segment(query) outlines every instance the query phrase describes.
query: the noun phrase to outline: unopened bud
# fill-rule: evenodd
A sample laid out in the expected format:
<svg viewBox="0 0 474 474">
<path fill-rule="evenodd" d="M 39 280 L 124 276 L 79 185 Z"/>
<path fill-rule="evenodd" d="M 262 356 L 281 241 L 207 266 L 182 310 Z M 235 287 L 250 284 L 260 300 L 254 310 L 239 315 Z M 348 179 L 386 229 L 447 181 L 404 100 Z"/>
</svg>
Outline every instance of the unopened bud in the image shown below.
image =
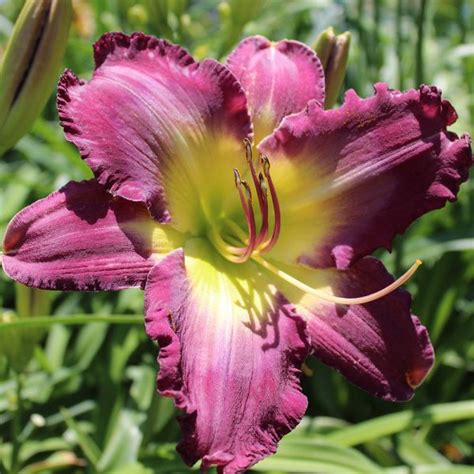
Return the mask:
<svg viewBox="0 0 474 474">
<path fill-rule="evenodd" d="M 325 72 L 325 81 L 326 89 L 325 108 L 331 108 L 335 103 L 345 76 L 351 38 L 350 32 L 346 32 L 335 36 L 333 27 L 329 27 L 320 34 L 314 43 L 313 47 L 321 61 Z"/>
<path fill-rule="evenodd" d="M 72 8 L 70 0 L 27 0 L 24 5 L 17 20 L 11 37 L 8 43 L 0 70 L 0 155 L 13 146 L 30 128 L 35 120 L 41 112 L 54 88 L 66 46 L 68 33 L 72 17 Z"/>
<path fill-rule="evenodd" d="M 329 58 L 336 41 L 336 36 L 333 27 L 329 27 L 321 32 L 316 39 L 313 44 L 313 48 L 318 56 L 325 71 L 328 63 Z"/>
</svg>

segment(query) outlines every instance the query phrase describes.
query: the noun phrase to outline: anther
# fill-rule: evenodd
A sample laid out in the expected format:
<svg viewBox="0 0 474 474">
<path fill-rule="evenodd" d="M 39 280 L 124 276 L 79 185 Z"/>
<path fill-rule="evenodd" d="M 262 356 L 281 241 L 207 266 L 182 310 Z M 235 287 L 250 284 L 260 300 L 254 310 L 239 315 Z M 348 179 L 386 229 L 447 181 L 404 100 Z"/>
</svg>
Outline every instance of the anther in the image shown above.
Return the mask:
<svg viewBox="0 0 474 474">
<path fill-rule="evenodd" d="M 260 245 L 264 241 L 267 236 L 268 230 L 268 206 L 267 189 L 267 185 L 264 177 L 261 171 L 258 176 L 258 188 L 262 194 L 263 200 L 263 206 L 261 206 L 261 213 L 262 217 L 261 226 L 259 233 L 256 240 L 256 246 Z"/>
<path fill-rule="evenodd" d="M 238 170 L 234 168 L 233 171 L 234 175 L 234 179 L 236 187 L 239 187 L 242 181 L 241 178 L 240 174 Z"/>
<path fill-rule="evenodd" d="M 246 182 L 242 180 L 238 170 L 234 168 L 234 179 L 241 201 L 242 206 L 247 223 L 249 236 L 246 247 L 236 249 L 240 255 L 231 255 L 228 259 L 236 263 L 243 263 L 249 259 L 255 247 L 256 239 L 256 228 L 255 219 L 252 202 L 252 195 L 250 187 Z"/>
<path fill-rule="evenodd" d="M 264 155 L 261 155 L 261 160 L 262 166 L 264 170 L 265 175 L 268 175 L 270 171 L 270 163 L 268 157 Z"/>
<path fill-rule="evenodd" d="M 258 176 L 260 187 L 266 198 L 267 192 L 267 186 L 263 175 L 260 171 Z"/>
<path fill-rule="evenodd" d="M 261 155 L 261 162 L 264 174 L 269 188 L 273 206 L 274 214 L 274 226 L 273 230 L 272 235 L 259 249 L 259 253 L 266 253 L 270 251 L 274 246 L 278 240 L 280 234 L 281 226 L 281 212 L 279 203 L 275 187 L 272 180 L 270 173 L 270 163 L 268 157 L 264 155 Z"/>
</svg>

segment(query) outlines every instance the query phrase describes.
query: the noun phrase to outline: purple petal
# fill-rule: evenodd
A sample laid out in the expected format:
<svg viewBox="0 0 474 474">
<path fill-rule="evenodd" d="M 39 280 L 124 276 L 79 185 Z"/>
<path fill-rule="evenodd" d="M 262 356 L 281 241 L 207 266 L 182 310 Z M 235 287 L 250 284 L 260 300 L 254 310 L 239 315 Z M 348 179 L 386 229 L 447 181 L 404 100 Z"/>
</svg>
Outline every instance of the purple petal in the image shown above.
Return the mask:
<svg viewBox="0 0 474 474">
<path fill-rule="evenodd" d="M 317 100 L 320 104 L 324 103 L 325 90 L 324 73 L 323 68 L 318 58 L 312 49 L 302 43 L 295 41 L 285 40 L 274 43 L 261 36 L 254 36 L 243 40 L 229 57 L 227 61 L 228 66 L 240 82 L 246 92 L 254 126 L 256 143 L 272 132 L 286 115 L 301 111 L 311 99 Z"/>
<path fill-rule="evenodd" d="M 10 277 L 26 285 L 46 289 L 75 290 L 117 290 L 123 288 L 143 286 L 147 275 L 161 253 L 169 252 L 173 247 L 172 240 L 175 232 L 153 221 L 144 205 L 112 197 L 96 181 L 86 181 L 81 183 L 71 182 L 61 189 L 27 207 L 15 216 L 9 225 L 4 240 L 3 268 Z"/>
<path fill-rule="evenodd" d="M 177 250 L 167 256 L 150 272 L 145 289 L 146 328 L 148 336 L 160 344 L 158 390 L 162 395 L 174 397 L 177 407 L 185 411 L 180 421 L 184 435 L 177 448 L 190 466 L 202 457 L 204 470 L 214 464 L 219 465 L 219 472 L 230 473 L 242 472 L 256 462 L 276 450 L 277 443 L 281 437 L 295 427 L 305 412 L 307 402 L 299 387 L 300 368 L 307 352 L 304 322 L 287 311 L 282 296 L 261 295 L 271 299 L 270 307 L 263 311 L 251 303 L 257 298 L 262 285 L 257 281 L 248 294 L 245 290 L 246 276 L 240 282 L 241 286 L 234 286 L 232 270 L 224 269 L 221 257 L 212 257 L 210 252 L 193 249 L 192 257 L 186 257 L 186 267 L 182 250 Z M 236 271 L 249 272 L 248 267 Z"/>
<path fill-rule="evenodd" d="M 80 81 L 72 72 L 66 71 L 60 82 L 58 90 L 58 106 L 60 118 L 68 139 L 76 145 L 102 185 L 114 194 L 130 200 L 146 203 L 154 217 L 164 222 L 170 219 L 164 187 L 163 168 L 175 159 L 180 149 L 188 161 L 193 160 L 193 148 L 220 136 L 228 137 L 242 147 L 242 139 L 252 132 L 244 92 L 230 71 L 212 59 L 197 63 L 182 47 L 139 33 L 130 36 L 119 33 L 110 33 L 103 36 L 94 46 L 96 69 L 90 82 Z"/>
<path fill-rule="evenodd" d="M 290 196 L 282 198 L 283 227 L 279 247 L 274 247 L 275 258 L 293 262 L 299 257 L 303 263 L 322 267 L 336 264 L 338 268 L 346 268 L 353 261 L 381 247 L 390 248 L 395 234 L 404 232 L 414 219 L 455 199 L 461 183 L 467 179 L 472 160 L 469 136 L 459 137 L 445 128 L 456 120 L 456 114 L 449 102 L 442 100 L 440 90 L 426 86 L 403 93 L 389 90 L 385 84 L 377 84 L 375 96 L 362 100 L 350 90 L 341 109 L 323 110 L 316 104 L 311 104 L 304 112 L 286 118 L 278 130 L 262 144 L 261 150 L 271 157 L 275 182 L 280 166 L 285 170 L 276 186 L 284 189 L 288 180 L 288 163 L 299 172 L 298 189 Z M 305 242 L 294 244 L 298 229 L 306 228 Z M 293 251 L 287 252 L 291 242 Z"/>
<path fill-rule="evenodd" d="M 341 372 L 348 380 L 374 395 L 392 401 L 401 401 L 410 399 L 413 395 L 415 387 L 421 383 L 433 365 L 434 353 L 426 328 L 421 325 L 417 317 L 410 313 L 411 296 L 405 290 L 399 289 L 389 295 L 368 304 L 347 306 L 335 305 L 305 294 L 298 294 L 291 290 L 283 292 L 295 303 L 298 313 L 305 317 L 315 356 L 325 363 Z M 309 284 L 329 287 L 336 296 L 355 297 L 369 294 L 387 286 L 394 280 L 380 261 L 372 257 L 365 257 L 346 270 L 305 270 Z"/>
</svg>

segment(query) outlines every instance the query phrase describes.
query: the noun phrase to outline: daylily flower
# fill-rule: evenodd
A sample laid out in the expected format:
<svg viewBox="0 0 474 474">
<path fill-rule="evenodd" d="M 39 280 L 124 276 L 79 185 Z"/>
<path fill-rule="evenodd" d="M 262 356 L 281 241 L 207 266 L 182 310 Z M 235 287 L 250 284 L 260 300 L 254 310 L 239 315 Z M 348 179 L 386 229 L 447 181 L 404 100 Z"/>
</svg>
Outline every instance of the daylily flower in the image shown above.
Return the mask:
<svg viewBox="0 0 474 474">
<path fill-rule="evenodd" d="M 468 136 L 459 137 L 446 129 L 456 120 L 456 113 L 437 88 L 425 86 L 402 93 L 377 83 L 374 96 L 363 100 L 350 90 L 339 110 L 324 110 L 324 72 L 314 51 L 296 41 L 271 42 L 260 36 L 243 40 L 223 65 L 212 59 L 197 63 L 182 47 L 142 34 L 107 33 L 94 46 L 96 68 L 92 79 L 86 83 L 67 70 L 59 82 L 58 110 L 67 139 L 76 145 L 96 176 L 92 181 L 72 183 L 21 211 L 12 221 L 5 236 L 4 270 L 13 278 L 30 286 L 68 290 L 109 290 L 144 287 L 146 332 L 160 345 L 158 391 L 173 398 L 184 414 L 180 420 L 184 437 L 177 448 L 190 466 L 201 458 L 203 470 L 216 463 L 222 473 L 239 473 L 275 450 L 279 439 L 297 425 L 308 405 L 299 385 L 300 368 L 309 352 L 341 372 L 351 382 L 385 400 L 408 400 L 433 365 L 433 350 L 426 330 L 410 311 L 410 295 L 399 287 L 416 269 L 418 262 L 395 283 L 380 261 L 367 255 L 379 247 L 390 247 L 394 234 L 403 232 L 414 219 L 455 199 L 460 183 L 466 179 L 472 160 Z"/>
</svg>

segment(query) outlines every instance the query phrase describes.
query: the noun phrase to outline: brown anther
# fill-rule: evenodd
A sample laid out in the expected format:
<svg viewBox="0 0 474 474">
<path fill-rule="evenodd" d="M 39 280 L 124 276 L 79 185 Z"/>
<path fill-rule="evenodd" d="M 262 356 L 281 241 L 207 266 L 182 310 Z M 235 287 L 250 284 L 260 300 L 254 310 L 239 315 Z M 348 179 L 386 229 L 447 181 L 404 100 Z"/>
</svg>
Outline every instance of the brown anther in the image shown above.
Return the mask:
<svg viewBox="0 0 474 474">
<path fill-rule="evenodd" d="M 252 160 L 252 146 L 251 141 L 247 138 L 243 139 L 246 153 L 246 158 L 247 162 L 251 162 Z"/>
<path fill-rule="evenodd" d="M 245 181 L 241 181 L 241 184 L 244 188 L 246 193 L 248 204 L 251 204 L 252 202 L 252 196 L 251 189 L 247 182 Z"/>
<path fill-rule="evenodd" d="M 272 235 L 259 249 L 259 253 L 266 253 L 270 251 L 274 246 L 278 240 L 281 228 L 281 214 L 279 202 L 275 187 L 272 179 L 270 173 L 270 162 L 267 156 L 261 154 L 260 158 L 262 166 L 269 189 L 272 200 L 273 207 L 274 213 L 274 226 L 273 230 Z"/>
<path fill-rule="evenodd" d="M 238 187 L 240 186 L 242 182 L 240 174 L 238 170 L 234 168 L 233 170 L 234 176 L 234 180 L 236 187 Z"/>
<path fill-rule="evenodd" d="M 264 195 L 266 198 L 268 190 L 267 185 L 265 181 L 265 179 L 262 173 L 263 172 L 259 172 L 259 175 L 258 175 L 260 187 L 261 188 Z"/>
<path fill-rule="evenodd" d="M 263 167 L 265 176 L 268 176 L 270 171 L 270 163 L 268 157 L 264 155 L 261 155 L 260 158 L 262 166 Z"/>
</svg>

